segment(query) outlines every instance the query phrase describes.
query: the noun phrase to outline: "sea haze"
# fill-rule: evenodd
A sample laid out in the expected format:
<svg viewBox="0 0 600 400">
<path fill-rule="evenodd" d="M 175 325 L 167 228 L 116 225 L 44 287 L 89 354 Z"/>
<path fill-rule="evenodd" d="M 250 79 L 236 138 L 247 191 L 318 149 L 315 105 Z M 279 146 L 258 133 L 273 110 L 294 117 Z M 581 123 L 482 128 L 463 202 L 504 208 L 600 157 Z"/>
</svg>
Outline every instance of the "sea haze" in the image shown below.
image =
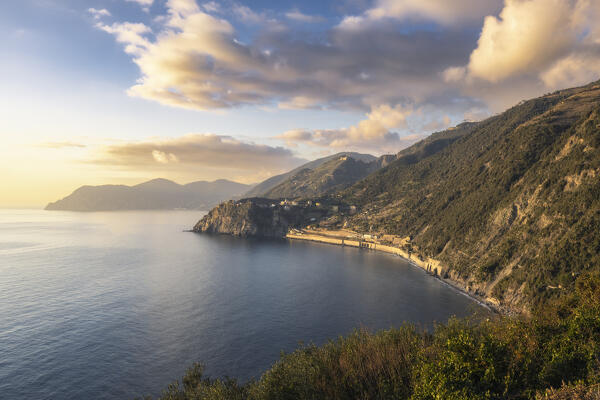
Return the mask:
<svg viewBox="0 0 600 400">
<path fill-rule="evenodd" d="M 278 357 L 281 350 L 292 351 L 300 342 L 320 344 L 359 327 L 382 330 L 409 320 L 429 329 L 435 321 L 444 322 L 452 315 L 465 316 L 479 307 L 471 300 L 398 257 L 362 250 L 300 242 L 250 240 L 221 236 L 208 236 L 185 232 L 202 216 L 203 212 L 165 211 L 81 213 L 28 210 L 0 210 L 0 392 L 4 398 L 55 399 L 94 399 L 125 398 L 158 393 L 171 381 L 180 377 L 188 366 L 197 360 L 206 364 L 209 375 L 229 375 L 244 380 L 261 375 Z"/>
</svg>

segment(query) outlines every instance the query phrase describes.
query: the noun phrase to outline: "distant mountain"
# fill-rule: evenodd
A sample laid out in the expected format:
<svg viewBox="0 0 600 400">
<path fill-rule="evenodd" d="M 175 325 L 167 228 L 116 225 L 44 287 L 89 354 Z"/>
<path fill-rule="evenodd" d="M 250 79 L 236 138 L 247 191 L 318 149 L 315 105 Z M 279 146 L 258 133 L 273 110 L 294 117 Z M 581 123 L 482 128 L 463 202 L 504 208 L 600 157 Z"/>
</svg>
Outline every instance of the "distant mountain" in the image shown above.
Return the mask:
<svg viewBox="0 0 600 400">
<path fill-rule="evenodd" d="M 213 182 L 199 181 L 181 185 L 166 179 L 155 179 L 134 186 L 118 185 L 84 186 L 80 187 L 67 197 L 47 205 L 45 210 L 96 211 L 130 210 L 165 209 L 208 209 L 222 201 L 237 197 L 248 190 L 252 186 L 225 180 L 217 180 Z"/>
<path fill-rule="evenodd" d="M 395 156 L 383 156 L 378 159 L 373 155 L 350 152 L 343 152 L 315 160 L 305 164 L 287 173 L 272 177 L 260 183 L 244 195 L 244 197 L 289 198 L 316 196 L 345 188 L 358 181 L 388 162 L 390 157 L 395 159 Z"/>
<path fill-rule="evenodd" d="M 264 197 L 264 194 L 292 176 L 305 169 L 313 169 L 330 160 L 338 158 L 343 155 L 347 155 L 357 160 L 368 162 L 370 162 L 376 159 L 376 157 L 371 155 L 352 152 L 345 152 L 343 153 L 339 153 L 311 161 L 286 173 L 274 176 L 254 186 L 251 190 L 244 194 L 244 197 Z"/>
</svg>

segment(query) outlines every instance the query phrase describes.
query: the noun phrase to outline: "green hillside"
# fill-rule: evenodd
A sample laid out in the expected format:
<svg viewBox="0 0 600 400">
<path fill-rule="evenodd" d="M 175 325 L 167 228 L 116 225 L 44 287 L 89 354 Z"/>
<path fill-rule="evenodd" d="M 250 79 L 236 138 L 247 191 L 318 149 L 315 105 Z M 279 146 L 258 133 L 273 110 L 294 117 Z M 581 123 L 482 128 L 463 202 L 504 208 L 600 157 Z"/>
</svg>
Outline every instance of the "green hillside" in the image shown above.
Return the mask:
<svg viewBox="0 0 600 400">
<path fill-rule="evenodd" d="M 264 197 L 277 199 L 282 198 L 313 197 L 329 193 L 346 188 L 367 176 L 379 168 L 380 164 L 376 160 L 371 162 L 364 162 L 344 154 L 330 160 L 312 169 L 306 168 L 302 169 L 274 187 L 264 193 Z"/>
<path fill-rule="evenodd" d="M 402 157 L 344 192 L 344 200 L 359 205 L 363 212 L 349 219 L 348 224 L 360 232 L 374 232 L 411 236 L 410 250 L 438 260 L 449 268 L 451 277 L 463 282 L 474 291 L 486 296 L 492 296 L 510 308 L 526 308 L 534 302 L 554 297 L 571 288 L 578 274 L 588 270 L 600 269 L 600 86 L 598 82 L 583 87 L 560 91 L 522 103 L 501 114 L 479 123 L 458 126 L 458 136 L 452 130 L 437 135 L 453 139 L 437 152 L 422 153 L 427 143 L 422 142 L 406 150 L 406 154 L 422 154 L 418 159 Z"/>
<path fill-rule="evenodd" d="M 243 197 L 249 198 L 254 197 L 267 197 L 266 193 L 302 171 L 307 170 L 312 170 L 332 160 L 336 160 L 343 156 L 348 156 L 356 160 L 368 163 L 378 160 L 377 158 L 369 154 L 365 154 L 353 152 L 343 152 L 320 158 L 304 164 L 288 172 L 271 177 L 259 183 L 246 192 Z"/>
</svg>

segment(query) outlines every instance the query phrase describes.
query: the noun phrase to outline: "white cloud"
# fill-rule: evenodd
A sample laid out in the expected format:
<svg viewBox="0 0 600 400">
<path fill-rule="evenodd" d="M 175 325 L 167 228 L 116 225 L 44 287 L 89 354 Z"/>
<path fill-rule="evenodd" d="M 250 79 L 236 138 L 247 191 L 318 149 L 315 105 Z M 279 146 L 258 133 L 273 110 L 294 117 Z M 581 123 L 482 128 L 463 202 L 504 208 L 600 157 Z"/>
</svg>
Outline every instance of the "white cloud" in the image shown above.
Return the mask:
<svg viewBox="0 0 600 400">
<path fill-rule="evenodd" d="M 572 86 L 582 85 L 598 79 L 600 76 L 600 51 L 586 53 L 582 51 L 568 56 L 559 60 L 541 74 L 541 79 L 548 88 L 557 89 Z"/>
<path fill-rule="evenodd" d="M 278 105 L 279 108 L 284 109 L 321 109 L 322 107 L 321 105 L 323 100 L 321 99 L 305 96 L 294 96 L 289 100 L 280 102 Z"/>
<path fill-rule="evenodd" d="M 488 15 L 493 14 L 498 11 L 502 3 L 502 0 L 453 0 L 451 3 L 446 0 L 377 0 L 372 8 L 368 9 L 362 16 L 350 16 L 345 18 L 341 23 L 341 27 L 356 29 L 385 18 L 400 19 L 409 19 L 407 18 L 430 20 L 446 25 L 450 25 L 460 23 L 466 21 L 477 21 Z"/>
<path fill-rule="evenodd" d="M 281 147 L 245 142 L 232 137 L 209 134 L 190 134 L 173 138 L 152 138 L 147 140 L 114 144 L 97 148 L 87 162 L 121 170 L 151 172 L 155 174 L 159 172 L 181 179 L 197 179 L 198 175 L 227 178 L 247 181 L 254 181 L 287 171 L 307 161 L 297 157 L 288 149 Z"/>
<path fill-rule="evenodd" d="M 465 78 L 467 71 L 466 67 L 462 66 L 457 66 L 459 67 L 450 67 L 445 70 L 444 69 L 443 75 L 442 73 L 445 82 L 457 82 L 461 81 Z"/>
<path fill-rule="evenodd" d="M 68 141 L 62 141 L 58 142 L 47 142 L 38 144 L 37 146 L 47 148 L 55 149 L 74 148 L 85 148 L 86 146 L 87 145 L 81 143 Z"/>
<path fill-rule="evenodd" d="M 270 167 L 281 167 L 296 163 L 297 159 L 290 150 L 284 148 L 245 142 L 232 137 L 210 134 L 190 134 L 173 138 L 158 138 L 135 142 L 131 142 L 106 146 L 101 149 L 100 154 L 94 161 L 98 163 L 120 165 L 146 165 L 150 166 L 157 163 L 177 162 L 181 164 L 216 166 L 226 168 L 247 168 L 257 163 L 261 163 Z"/>
<path fill-rule="evenodd" d="M 150 47 L 150 42 L 143 35 L 151 32 L 149 27 L 141 23 L 130 23 L 126 22 L 124 23 L 115 23 L 111 25 L 106 25 L 99 23 L 96 26 L 100 29 L 115 36 L 117 41 L 126 44 L 125 50 L 127 53 L 136 55 L 139 54 Z"/>
<path fill-rule="evenodd" d="M 597 22 L 599 15 L 600 2 L 589 0 L 506 0 L 505 6 L 498 18 L 491 16 L 486 18 L 476 49 L 472 52 L 468 66 L 469 76 L 495 83 L 514 77 L 528 75 L 537 76 L 548 86 L 555 87 L 585 82 L 582 80 L 597 77 L 598 68 L 594 67 L 594 57 L 589 53 L 600 50 Z"/>
<path fill-rule="evenodd" d="M 233 13 L 241 20 L 247 23 L 252 24 L 259 24 L 266 23 L 268 20 L 267 16 L 261 13 L 257 13 L 250 8 L 239 4 L 235 4 L 233 8 Z"/>
<path fill-rule="evenodd" d="M 469 70 L 471 75 L 494 82 L 500 81 L 512 75 L 543 68 L 558 57 L 575 42 L 577 33 L 571 23 L 570 18 L 572 14 L 570 1 L 560 0 L 507 0 L 506 5 L 498 18 L 492 16 L 486 17 L 477 48 L 472 52 L 469 64 Z"/>
<path fill-rule="evenodd" d="M 401 136 L 393 129 L 403 129 L 407 127 L 407 119 L 414 111 L 412 107 L 399 105 L 393 107 L 388 104 L 384 104 L 373 108 L 366 118 L 355 125 L 348 128 L 321 130 L 305 130 L 299 129 L 287 131 L 276 137 L 290 146 L 295 146 L 300 143 L 308 145 L 341 149 L 368 149 L 380 152 L 398 151 L 406 141 L 410 141 L 415 138 L 411 135 Z"/>
<path fill-rule="evenodd" d="M 99 26 L 126 44 L 126 51 L 131 54 L 141 73 L 137 83 L 127 92 L 131 95 L 153 100 L 167 105 L 200 110 L 233 107 L 243 105 L 264 105 L 277 104 L 282 108 L 308 108 L 367 109 L 376 104 L 406 102 L 408 98 L 417 98 L 421 101 L 439 93 L 444 84 L 440 76 L 444 69 L 463 60 L 471 49 L 466 42 L 455 40 L 463 34 L 451 33 L 441 37 L 434 32 L 416 33 L 404 33 L 384 24 L 369 32 L 348 32 L 335 29 L 329 32 L 327 42 L 303 40 L 288 30 L 276 29 L 276 22 L 261 25 L 255 39 L 247 43 L 238 42 L 235 28 L 226 20 L 203 12 L 194 0 L 169 0 L 166 4 L 168 14 L 159 21 L 160 27 L 153 33 L 143 24 L 123 23 Z M 252 22 L 266 17 L 240 5 L 231 12 Z"/>
<path fill-rule="evenodd" d="M 202 7 L 205 11 L 210 12 L 216 13 L 221 11 L 221 7 L 220 4 L 214 1 L 212 1 L 202 4 Z"/>
<path fill-rule="evenodd" d="M 501 0 L 443 2 L 439 0 L 376 0 L 371 8 L 362 14 L 345 18 L 343 23 L 317 35 L 300 35 L 296 23 L 284 28 L 270 17 L 269 12 L 259 12 L 234 2 L 226 9 L 219 3 L 206 2 L 200 5 L 195 0 L 167 0 L 165 14 L 155 21 L 152 32 L 145 24 L 123 23 L 97 25 L 121 42 L 141 71 L 136 83 L 129 88 L 128 94 L 172 106 L 198 110 L 207 110 L 247 106 L 276 106 L 283 109 L 303 109 L 372 110 L 382 104 L 412 104 L 418 109 L 434 110 L 437 119 L 450 114 L 455 121 L 468 114 L 500 111 L 522 99 L 542 94 L 548 90 L 596 79 L 598 72 L 595 66 L 600 43 L 599 0 L 507 0 L 504 9 Z M 349 139 L 352 129 L 319 132 L 319 143 L 341 143 Z M 250 25 L 251 35 L 241 35 L 225 16 L 238 19 Z M 439 26 L 406 23 L 411 29 L 403 29 L 406 18 L 432 21 Z M 298 10 L 291 10 L 286 17 L 297 20 L 304 18 Z M 388 135 L 384 143 L 392 143 L 395 135 Z M 482 29 L 480 35 L 474 28 L 478 20 Z M 496 16 L 482 18 L 489 12 Z"/>
<path fill-rule="evenodd" d="M 306 23 L 317 23 L 322 22 L 325 20 L 323 17 L 315 15 L 308 15 L 303 13 L 297 9 L 292 9 L 292 10 L 286 13 L 285 16 L 289 19 L 299 22 Z"/>
<path fill-rule="evenodd" d="M 144 7 L 148 7 L 152 5 L 154 1 L 155 0 L 125 0 L 128 2 L 134 2 L 139 4 Z"/>
<path fill-rule="evenodd" d="M 111 14 L 107 9 L 103 9 L 89 8 L 88 11 L 94 18 L 95 19 L 99 19 L 104 16 L 111 16 Z"/>
<path fill-rule="evenodd" d="M 176 155 L 172 153 L 167 153 L 157 150 L 153 150 L 151 154 L 152 154 L 153 159 L 157 162 L 163 164 L 167 164 L 171 162 L 177 162 L 179 161 Z"/>
<path fill-rule="evenodd" d="M 199 7 L 195 0 L 168 0 L 165 5 L 171 15 L 176 15 L 181 18 L 189 16 L 200 11 Z"/>
</svg>

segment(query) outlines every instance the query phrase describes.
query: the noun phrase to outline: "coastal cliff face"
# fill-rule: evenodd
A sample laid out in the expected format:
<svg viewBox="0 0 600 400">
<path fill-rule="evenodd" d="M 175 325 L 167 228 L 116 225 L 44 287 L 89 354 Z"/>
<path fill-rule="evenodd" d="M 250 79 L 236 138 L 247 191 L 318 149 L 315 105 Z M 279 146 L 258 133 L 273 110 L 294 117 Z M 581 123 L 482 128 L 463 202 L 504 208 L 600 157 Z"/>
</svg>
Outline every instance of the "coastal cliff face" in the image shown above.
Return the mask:
<svg viewBox="0 0 600 400">
<path fill-rule="evenodd" d="M 226 234 L 243 237 L 256 236 L 260 237 L 283 238 L 289 229 L 303 223 L 305 215 L 294 208 L 273 203 L 267 200 L 245 199 L 246 200 L 224 202 L 213 209 L 194 226 L 193 231 L 199 233 L 211 233 Z"/>
</svg>

